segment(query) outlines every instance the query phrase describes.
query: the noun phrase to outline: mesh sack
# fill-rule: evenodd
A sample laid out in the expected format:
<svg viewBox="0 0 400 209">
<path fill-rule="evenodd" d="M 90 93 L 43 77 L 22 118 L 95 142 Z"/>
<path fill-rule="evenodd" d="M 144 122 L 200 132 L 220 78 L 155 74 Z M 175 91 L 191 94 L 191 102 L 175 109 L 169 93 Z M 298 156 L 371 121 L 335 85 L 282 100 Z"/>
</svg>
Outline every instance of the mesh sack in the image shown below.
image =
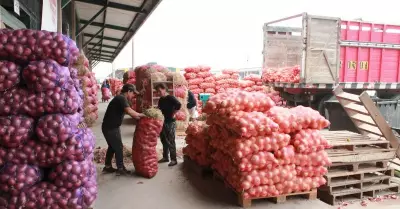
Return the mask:
<svg viewBox="0 0 400 209">
<path fill-rule="evenodd" d="M 37 91 L 45 91 L 50 89 L 54 89 L 56 87 L 64 87 L 69 84 L 69 80 L 71 79 L 69 68 L 60 66 L 57 62 L 47 59 L 49 60 L 38 61 L 34 61 L 30 62 L 28 66 L 23 69 L 22 73 L 24 80 L 30 89 Z"/>
<path fill-rule="evenodd" d="M 96 167 L 95 166 L 92 158 L 89 158 L 83 161 L 65 161 L 53 168 L 49 175 L 49 180 L 53 182 L 56 186 L 65 188 L 70 189 L 74 189 L 78 188 L 82 186 L 94 175 Z"/>
<path fill-rule="evenodd" d="M 33 119 L 25 116 L 2 116 L 4 117 L 0 117 L 0 145 L 9 148 L 13 148 L 18 147 L 31 137 L 33 133 L 34 121 Z"/>
<path fill-rule="evenodd" d="M 204 82 L 204 79 L 202 78 L 194 78 L 196 79 L 192 79 L 188 80 L 188 84 L 191 85 L 198 85 L 203 82 Z"/>
<path fill-rule="evenodd" d="M 0 168 L 0 192 L 4 192 L 15 196 L 19 194 L 22 189 L 32 186 L 41 180 L 43 175 L 42 172 L 38 166 L 23 164 L 18 165 L 9 163 Z"/>
<path fill-rule="evenodd" d="M 15 63 L 7 61 L 0 61 L 0 92 L 11 88 L 18 84 L 20 81 L 20 76 L 19 78 L 20 72 L 20 67 L 15 64 Z"/>
<path fill-rule="evenodd" d="M 167 78 L 163 73 L 159 72 L 154 72 L 156 73 L 152 73 L 151 76 L 152 81 L 155 82 L 166 81 L 167 79 Z"/>
<path fill-rule="evenodd" d="M 80 121 L 80 118 L 78 112 L 74 115 L 54 114 L 46 115 L 40 118 L 36 126 L 36 134 L 39 140 L 46 143 L 55 144 L 59 143 L 64 142 L 71 137 L 72 137 L 77 130 L 77 127 Z"/>
<path fill-rule="evenodd" d="M 56 88 L 49 90 L 45 92 L 37 92 L 39 93 L 31 92 L 28 95 L 27 102 L 23 106 L 23 110 L 29 115 L 33 117 L 37 117 L 50 113 L 55 113 L 72 114 L 76 113 L 79 109 L 82 101 L 77 91 L 73 86 L 68 86 L 70 87 L 64 88 L 56 87 Z"/>
<path fill-rule="evenodd" d="M 51 59 L 56 61 L 60 64 L 65 66 L 76 61 L 79 54 L 79 50 L 77 47 L 75 42 L 64 35 L 54 32 L 50 32 L 42 30 L 18 29 L 16 30 L 1 30 L 0 37 L 0 43 L 4 46 L 0 48 L 0 59 L 9 60 L 16 60 L 20 62 L 34 61 L 47 59 Z"/>
<path fill-rule="evenodd" d="M 151 178 L 155 176 L 158 170 L 158 160 L 156 148 L 158 138 L 160 133 L 163 126 L 163 120 L 158 119 L 154 118 L 141 118 L 138 123 L 137 127 L 135 130 L 132 149 L 132 161 L 135 167 L 136 173 L 147 178 Z"/>
</svg>

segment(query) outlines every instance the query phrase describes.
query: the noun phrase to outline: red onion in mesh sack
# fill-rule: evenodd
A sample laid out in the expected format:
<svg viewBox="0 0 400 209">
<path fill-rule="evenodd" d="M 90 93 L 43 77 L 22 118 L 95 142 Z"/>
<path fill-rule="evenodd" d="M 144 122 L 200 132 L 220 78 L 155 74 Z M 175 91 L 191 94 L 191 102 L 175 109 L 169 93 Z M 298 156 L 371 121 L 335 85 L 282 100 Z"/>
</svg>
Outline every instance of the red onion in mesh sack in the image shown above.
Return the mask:
<svg viewBox="0 0 400 209">
<path fill-rule="evenodd" d="M 83 129 L 79 129 L 77 133 L 71 138 L 69 139 L 65 142 L 66 146 L 66 152 L 65 159 L 69 160 L 82 161 L 92 154 L 94 149 L 95 144 L 95 137 L 91 129 L 89 128 L 85 128 Z"/>
<path fill-rule="evenodd" d="M 23 105 L 26 101 L 28 96 L 28 92 L 26 89 L 20 88 L 13 88 L 4 92 L 0 92 L 0 108 L 0 116 L 7 116 L 11 115 L 24 114 Z"/>
<path fill-rule="evenodd" d="M 49 114 L 53 113 L 74 114 L 79 110 L 80 106 L 79 106 L 82 102 L 80 97 L 77 91 L 72 85 L 67 88 L 63 88 L 57 87 L 51 90 L 44 92 L 37 93 L 31 92 L 29 93 L 26 104 L 24 104 L 24 110 L 29 115 L 33 117 L 38 117 L 44 115 L 45 113 Z"/>
<path fill-rule="evenodd" d="M 18 196 L 13 196 L 7 193 L 4 193 L 0 192 L 0 209 L 17 209 L 18 200 Z"/>
<path fill-rule="evenodd" d="M 155 176 L 158 170 L 158 163 L 156 147 L 158 138 L 160 133 L 163 126 L 163 120 L 155 118 L 141 118 L 138 123 L 137 127 L 135 130 L 133 143 L 132 150 L 132 161 L 135 167 L 135 171 L 142 176 L 147 178 L 151 178 Z"/>
<path fill-rule="evenodd" d="M 96 169 L 92 157 L 88 159 L 83 161 L 65 161 L 57 166 L 50 172 L 49 177 L 50 180 L 55 183 L 55 185 L 59 187 L 63 187 L 69 189 L 73 189 L 78 188 L 84 185 L 94 173 Z"/>
<path fill-rule="evenodd" d="M 38 91 L 44 91 L 52 89 L 56 87 L 64 87 L 69 84 L 69 82 L 71 79 L 69 69 L 66 67 L 60 66 L 57 62 L 48 59 L 48 60 L 37 61 L 33 61 L 29 63 L 29 65 L 24 68 L 22 72 L 22 75 L 25 81 L 29 88 Z"/>
<path fill-rule="evenodd" d="M 9 148 L 19 147 L 20 145 L 30 137 L 33 132 L 34 120 L 31 118 L 23 116 L 9 116 L 7 117 L 0 117 L 0 145 Z"/>
<path fill-rule="evenodd" d="M 0 91 L 4 91 L 11 88 L 16 85 L 20 82 L 20 76 L 19 78 L 20 71 L 20 67 L 15 64 L 15 63 L 7 61 L 0 61 Z"/>
<path fill-rule="evenodd" d="M 36 127 L 36 133 L 39 140 L 48 143 L 52 144 L 56 144 L 62 142 L 64 142 L 75 134 L 79 121 L 78 112 L 74 115 L 54 114 L 42 116 L 39 120 Z"/>
<path fill-rule="evenodd" d="M 77 47 L 75 42 L 66 36 L 59 33 L 45 31 L 43 30 L 36 30 L 24 29 L 12 30 L 2 29 L 0 32 L 0 59 L 15 60 L 22 62 L 42 60 L 47 59 L 51 59 L 56 61 L 60 64 L 66 66 L 76 60 L 79 54 L 79 50 Z"/>
<path fill-rule="evenodd" d="M 42 178 L 42 173 L 39 167 L 31 165 L 23 164 L 18 165 L 14 164 L 7 164 L 0 169 L 0 191 L 8 193 L 14 196 L 19 194 L 22 189 L 29 187 L 39 182 Z"/>
<path fill-rule="evenodd" d="M 96 178 L 96 174 L 94 174 L 83 186 L 79 188 L 74 190 L 71 197 L 68 202 L 68 208 L 76 209 L 80 209 L 89 208 L 94 202 L 97 197 L 98 190 Z"/>
</svg>

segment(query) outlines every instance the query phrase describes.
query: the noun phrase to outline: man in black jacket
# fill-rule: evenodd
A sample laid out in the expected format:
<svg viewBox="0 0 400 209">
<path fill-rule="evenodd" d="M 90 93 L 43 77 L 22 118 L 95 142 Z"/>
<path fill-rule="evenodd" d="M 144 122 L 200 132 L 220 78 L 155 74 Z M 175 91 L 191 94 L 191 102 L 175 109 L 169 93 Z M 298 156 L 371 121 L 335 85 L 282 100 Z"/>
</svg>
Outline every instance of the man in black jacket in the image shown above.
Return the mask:
<svg viewBox="0 0 400 209">
<path fill-rule="evenodd" d="M 181 103 L 173 96 L 167 93 L 168 87 L 164 84 L 159 84 L 155 86 L 155 90 L 159 93 L 161 97 L 158 103 L 158 107 L 164 115 L 164 122 L 162 130 L 160 136 L 163 147 L 163 158 L 158 162 L 161 163 L 169 162 L 169 156 L 171 160 L 168 166 L 173 166 L 177 164 L 175 138 L 176 124 L 174 116 L 177 111 L 181 109 Z"/>
<path fill-rule="evenodd" d="M 114 97 L 109 104 L 105 113 L 102 125 L 102 131 L 108 145 L 105 162 L 105 167 L 103 168 L 103 172 L 108 173 L 116 172 L 117 175 L 122 175 L 131 174 L 126 169 L 123 162 L 123 145 L 121 137 L 120 127 L 122 123 L 125 113 L 129 115 L 134 118 L 138 119 L 146 115 L 137 112 L 130 108 L 128 101 L 131 99 L 134 94 L 139 94 L 134 85 L 130 84 L 125 84 L 122 89 L 120 94 Z M 112 159 L 115 153 L 117 169 L 112 167 Z"/>
</svg>

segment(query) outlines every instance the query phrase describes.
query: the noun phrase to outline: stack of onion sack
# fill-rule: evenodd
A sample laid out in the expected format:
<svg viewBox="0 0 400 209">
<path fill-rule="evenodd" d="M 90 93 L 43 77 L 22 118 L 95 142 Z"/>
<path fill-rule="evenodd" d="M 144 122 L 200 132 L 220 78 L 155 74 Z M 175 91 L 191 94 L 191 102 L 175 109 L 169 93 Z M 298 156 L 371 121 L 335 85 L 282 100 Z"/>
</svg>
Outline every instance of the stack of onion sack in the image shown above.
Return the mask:
<svg viewBox="0 0 400 209">
<path fill-rule="evenodd" d="M 262 81 L 261 76 L 253 74 L 252 74 L 245 77 L 241 80 L 239 81 L 239 85 L 240 89 L 245 91 L 252 92 L 257 92 L 255 91 L 267 93 L 270 98 L 278 105 L 282 105 L 282 99 L 279 94 L 279 92 L 275 91 L 270 87 L 263 85 Z"/>
<path fill-rule="evenodd" d="M 305 154 L 314 148 L 309 147 L 303 148 L 309 139 L 307 136 L 315 136 L 311 139 L 315 141 L 321 139 L 306 130 L 305 133 L 285 131 L 278 121 L 268 113 L 279 107 L 274 107 L 274 102 L 265 94 L 258 92 L 229 91 L 212 97 L 207 103 L 203 111 L 207 113 L 207 122 L 210 126 L 208 131 L 211 137 L 210 146 L 217 150 L 212 154 L 213 162 L 212 166 L 221 175 L 228 184 L 238 192 L 243 194 L 244 198 L 259 197 L 268 197 L 302 191 L 309 191 L 325 183 L 323 175 L 326 170 L 323 166 L 330 165 L 326 153 L 320 152 L 321 158 L 316 160 L 316 154 Z M 308 119 L 304 119 L 304 114 L 297 115 L 299 121 L 307 121 L 307 124 L 312 124 L 316 121 L 308 123 Z M 319 149 L 326 144 L 320 140 Z M 319 118 L 320 124 L 324 125 L 323 118 Z M 296 121 L 294 117 L 286 122 Z M 301 139 L 302 135 L 307 137 Z M 301 149 L 303 152 L 296 151 Z"/>
<path fill-rule="evenodd" d="M 216 80 L 217 90 L 218 93 L 225 92 L 226 90 L 239 88 L 239 74 L 237 70 L 230 70 L 224 69 L 226 70 L 223 70 L 221 75 L 216 76 Z"/>
<path fill-rule="evenodd" d="M 157 174 L 158 168 L 158 159 L 156 147 L 158 138 L 163 126 L 163 122 L 164 118 L 160 110 L 153 108 L 149 108 L 151 109 L 146 109 L 143 113 L 148 117 L 141 118 L 138 123 L 134 135 L 132 149 L 132 161 L 134 165 L 136 173 L 144 177 L 148 178 L 152 178 Z"/>
<path fill-rule="evenodd" d="M 78 61 L 73 65 L 77 70 L 77 78 L 79 81 L 79 86 L 83 91 L 83 103 L 84 105 L 83 110 L 83 114 L 85 122 L 90 128 L 95 122 L 98 118 L 98 98 L 97 100 L 98 87 L 96 79 L 94 73 L 90 71 L 87 65 L 88 61 L 84 54 L 82 54 L 78 57 Z M 72 74 L 71 74 L 71 77 L 75 77 Z M 69 69 L 72 72 L 72 68 Z"/>
<path fill-rule="evenodd" d="M 123 83 L 126 84 L 132 84 L 136 86 L 136 75 L 134 70 L 130 70 L 126 72 L 125 71 L 123 78 Z M 133 96 L 130 102 L 130 105 L 133 110 L 136 110 L 136 96 L 137 95 Z"/>
<path fill-rule="evenodd" d="M 186 130 L 186 134 L 187 134 L 185 139 L 187 146 L 183 148 L 183 154 L 187 156 L 198 164 L 202 166 L 211 166 L 211 149 L 209 148 L 209 144 L 210 138 L 208 132 L 208 125 L 203 121 L 197 121 L 190 124 Z"/>
<path fill-rule="evenodd" d="M 188 83 L 188 87 L 189 89 L 194 95 L 196 99 L 198 112 L 201 113 L 202 103 L 199 99 L 199 94 L 202 93 L 208 93 L 214 95 L 217 91 L 217 86 L 215 80 L 215 76 L 210 72 L 211 68 L 209 67 L 203 66 L 200 66 L 196 67 L 189 67 L 185 68 L 185 73 L 184 75 Z"/>
<path fill-rule="evenodd" d="M 174 88 L 174 95 L 182 105 L 181 104 L 181 108 L 175 115 L 176 122 L 177 126 L 177 130 L 186 130 L 187 127 L 189 122 L 189 112 L 187 108 L 188 98 L 188 89 L 187 85 L 175 85 Z"/>
<path fill-rule="evenodd" d="M 299 83 L 300 79 L 300 68 L 299 66 L 295 66 L 293 67 L 289 67 L 278 69 L 266 69 L 263 71 L 262 80 L 267 83 L 279 82 L 290 83 Z"/>
<path fill-rule="evenodd" d="M 110 88 L 102 87 L 101 89 L 102 95 L 102 99 L 107 101 L 108 100 L 111 98 L 111 93 L 109 89 Z"/>
<path fill-rule="evenodd" d="M 111 90 L 112 96 L 116 96 L 116 95 L 120 94 L 121 90 L 123 86 L 123 82 L 121 80 L 113 78 L 110 78 L 109 81 L 110 86 Z"/>
</svg>

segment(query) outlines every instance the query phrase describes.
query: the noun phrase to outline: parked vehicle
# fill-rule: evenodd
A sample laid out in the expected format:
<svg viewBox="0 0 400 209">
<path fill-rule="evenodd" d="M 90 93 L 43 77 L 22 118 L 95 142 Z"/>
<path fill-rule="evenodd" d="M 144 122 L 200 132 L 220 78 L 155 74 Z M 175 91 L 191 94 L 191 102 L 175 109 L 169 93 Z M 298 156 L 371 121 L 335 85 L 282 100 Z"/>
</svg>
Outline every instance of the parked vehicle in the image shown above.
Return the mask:
<svg viewBox="0 0 400 209">
<path fill-rule="evenodd" d="M 360 21 L 341 20 L 340 18 L 315 16 L 305 13 L 267 23 L 263 27 L 264 33 L 263 68 L 282 68 L 300 65 L 300 83 L 267 83 L 275 88 L 288 103 L 293 105 L 300 104 L 310 106 L 318 110 L 323 114 L 325 107 L 324 103 L 333 96 L 332 91 L 335 86 L 340 85 L 346 92 L 358 94 L 366 90 L 376 91 L 376 96 L 382 99 L 399 99 L 400 85 L 400 26 L 396 25 L 382 24 Z M 295 18 L 302 18 L 302 27 L 271 26 Z"/>
</svg>

